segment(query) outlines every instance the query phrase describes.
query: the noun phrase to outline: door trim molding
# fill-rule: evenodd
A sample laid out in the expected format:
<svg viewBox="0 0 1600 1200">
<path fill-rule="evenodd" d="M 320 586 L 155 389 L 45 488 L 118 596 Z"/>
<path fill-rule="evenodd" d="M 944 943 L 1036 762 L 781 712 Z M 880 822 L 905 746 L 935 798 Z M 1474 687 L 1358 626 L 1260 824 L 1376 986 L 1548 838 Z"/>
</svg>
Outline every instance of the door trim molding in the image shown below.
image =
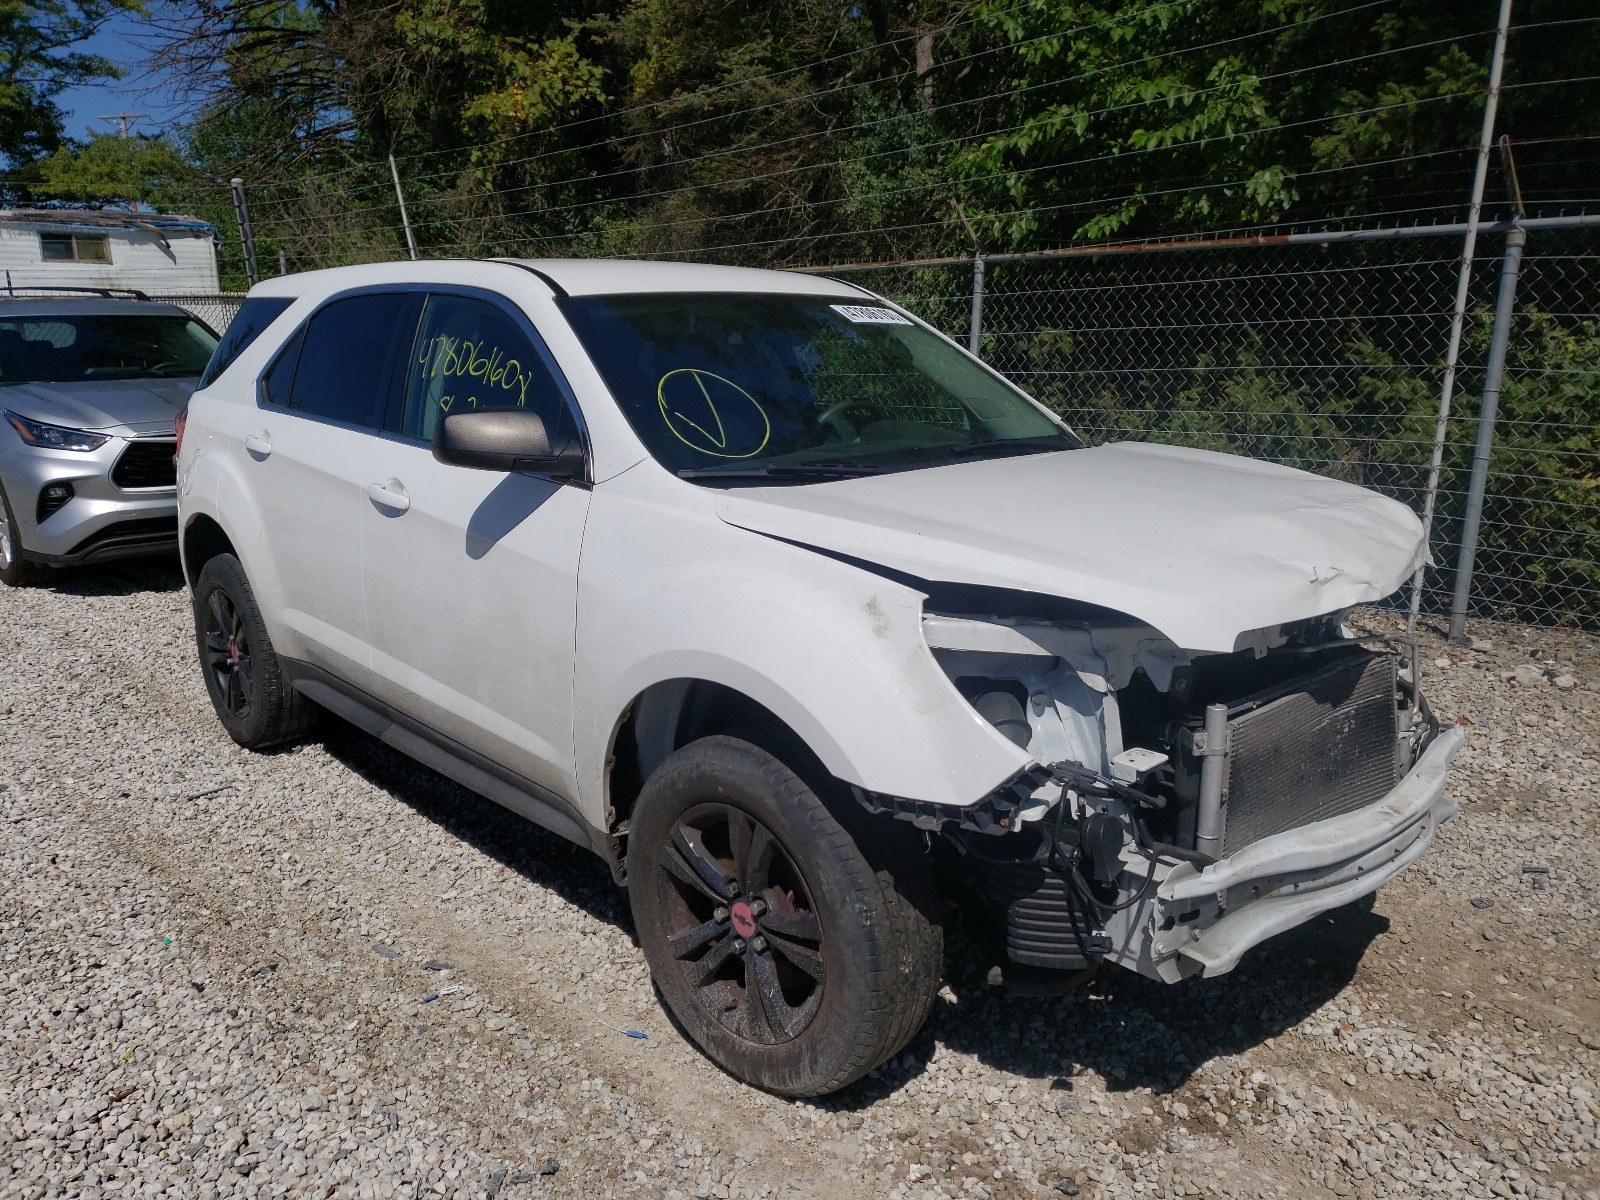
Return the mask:
<svg viewBox="0 0 1600 1200">
<path fill-rule="evenodd" d="M 610 839 L 590 825 L 572 801 L 484 756 L 319 667 L 300 660 L 282 658 L 282 669 L 293 687 L 308 698 L 413 759 L 557 835 L 593 851 L 612 866 Z"/>
</svg>

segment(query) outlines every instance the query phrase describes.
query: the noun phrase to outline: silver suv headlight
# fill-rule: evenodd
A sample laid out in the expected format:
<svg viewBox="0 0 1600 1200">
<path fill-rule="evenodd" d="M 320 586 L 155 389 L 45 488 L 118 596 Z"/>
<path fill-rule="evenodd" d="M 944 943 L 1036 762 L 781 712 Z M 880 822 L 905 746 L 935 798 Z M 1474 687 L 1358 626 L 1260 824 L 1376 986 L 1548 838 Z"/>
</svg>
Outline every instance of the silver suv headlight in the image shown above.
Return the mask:
<svg viewBox="0 0 1600 1200">
<path fill-rule="evenodd" d="M 6 410 L 4 416 L 26 443 L 39 448 L 83 452 L 90 452 L 98 449 L 110 440 L 108 436 L 31 420 Z"/>
</svg>

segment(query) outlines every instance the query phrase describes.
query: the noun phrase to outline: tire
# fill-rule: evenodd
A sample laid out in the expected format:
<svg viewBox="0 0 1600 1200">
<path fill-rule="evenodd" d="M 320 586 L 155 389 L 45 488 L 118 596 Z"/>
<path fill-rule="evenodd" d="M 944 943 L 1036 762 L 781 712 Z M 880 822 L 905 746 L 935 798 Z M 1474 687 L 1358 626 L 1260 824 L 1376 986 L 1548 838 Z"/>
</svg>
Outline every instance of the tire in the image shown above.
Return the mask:
<svg viewBox="0 0 1600 1200">
<path fill-rule="evenodd" d="M 788 1096 L 819 1096 L 842 1089 L 894 1055 L 919 1031 L 927 1018 L 942 971 L 942 934 L 932 880 L 918 834 L 908 826 L 875 819 L 846 798 L 832 810 L 795 772 L 763 748 L 720 734 L 675 751 L 647 781 L 632 813 L 628 843 L 629 895 L 638 935 L 658 987 L 674 1019 L 700 1050 L 729 1074 L 766 1091 Z"/>
<path fill-rule="evenodd" d="M 49 569 L 22 557 L 23 548 L 17 523 L 4 489 L 0 489 L 0 583 L 16 588 L 36 586 L 44 581 Z"/>
<path fill-rule="evenodd" d="M 236 743 L 250 749 L 261 749 L 305 734 L 315 722 L 316 707 L 290 686 L 274 651 L 261 613 L 239 561 L 231 554 L 220 554 L 205 562 L 195 582 L 193 597 L 197 649 L 206 686 L 219 720 Z"/>
</svg>

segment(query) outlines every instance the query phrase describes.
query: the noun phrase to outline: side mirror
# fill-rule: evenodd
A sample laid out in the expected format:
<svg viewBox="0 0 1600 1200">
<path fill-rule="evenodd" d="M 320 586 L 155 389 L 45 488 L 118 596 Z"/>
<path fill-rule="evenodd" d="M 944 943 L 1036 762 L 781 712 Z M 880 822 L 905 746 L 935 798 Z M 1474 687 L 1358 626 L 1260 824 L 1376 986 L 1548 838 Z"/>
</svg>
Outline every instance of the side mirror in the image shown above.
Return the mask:
<svg viewBox="0 0 1600 1200">
<path fill-rule="evenodd" d="M 576 438 L 551 439 L 540 415 L 527 409 L 489 409 L 446 414 L 436 424 L 432 444 L 433 456 L 442 463 L 476 469 L 547 476 L 558 480 L 581 479 L 584 473 L 585 461 L 582 445 Z"/>
</svg>

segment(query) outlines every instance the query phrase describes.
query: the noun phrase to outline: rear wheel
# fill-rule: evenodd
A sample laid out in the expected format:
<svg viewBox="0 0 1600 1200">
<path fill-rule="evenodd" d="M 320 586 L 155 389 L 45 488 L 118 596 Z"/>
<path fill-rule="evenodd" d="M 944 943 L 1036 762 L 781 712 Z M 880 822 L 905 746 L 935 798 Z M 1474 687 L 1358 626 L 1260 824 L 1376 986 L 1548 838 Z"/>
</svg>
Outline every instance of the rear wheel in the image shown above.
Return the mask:
<svg viewBox="0 0 1600 1200">
<path fill-rule="evenodd" d="M 19 530 L 7 496 L 0 488 L 0 581 L 11 587 L 23 587 L 32 586 L 42 582 L 48 569 L 22 557 L 22 546 Z"/>
<path fill-rule="evenodd" d="M 236 557 L 222 553 L 205 562 L 196 580 L 193 596 L 197 646 L 206 685 L 218 718 L 236 742 L 254 750 L 304 735 L 315 721 L 316 708 L 291 687 L 284 676 L 250 586 Z"/>
<path fill-rule="evenodd" d="M 754 1086 L 786 1095 L 822 1095 L 845 1087 L 900 1050 L 926 1020 L 942 965 L 942 936 L 929 872 L 916 833 L 841 805 L 837 815 L 785 763 L 746 741 L 720 736 L 697 741 L 672 755 L 646 784 L 634 809 L 629 836 L 629 896 L 643 948 L 663 997 L 684 1031 L 717 1065 Z"/>
</svg>

